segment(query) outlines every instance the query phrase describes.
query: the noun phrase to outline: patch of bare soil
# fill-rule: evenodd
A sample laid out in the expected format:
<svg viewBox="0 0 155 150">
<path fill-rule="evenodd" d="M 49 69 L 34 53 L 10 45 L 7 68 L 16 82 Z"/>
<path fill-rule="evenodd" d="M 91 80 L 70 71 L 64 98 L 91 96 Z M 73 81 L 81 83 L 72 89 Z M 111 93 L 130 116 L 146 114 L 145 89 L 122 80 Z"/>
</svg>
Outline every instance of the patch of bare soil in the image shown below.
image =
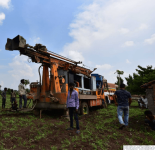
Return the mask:
<svg viewBox="0 0 155 150">
<path fill-rule="evenodd" d="M 32 131 L 30 126 L 26 127 L 22 127 L 18 126 L 18 122 L 14 125 L 19 127 L 18 128 L 18 130 L 13 131 L 9 131 L 10 136 L 6 138 L 3 136 L 9 132 L 3 129 L 0 130 L 1 134 L 0 135 L 0 141 L 3 141 L 3 147 L 7 149 L 11 149 L 14 145 L 16 145 L 15 150 L 25 150 L 29 149 L 38 150 L 40 149 L 51 150 L 51 147 L 56 146 L 58 150 L 61 150 L 63 145 L 67 147 L 68 150 L 78 149 L 87 150 L 92 150 L 94 149 L 91 144 L 95 141 L 94 140 L 78 141 L 72 142 L 72 139 L 76 137 L 80 137 L 80 133 L 78 136 L 76 133 L 76 129 L 69 131 L 66 130 L 66 124 L 67 124 L 69 128 L 69 121 L 64 118 L 61 117 L 63 113 L 59 111 L 47 112 L 43 112 L 44 123 L 40 121 L 39 117 L 33 121 L 34 126 L 33 127 L 34 131 L 33 129 Z M 115 150 L 120 149 L 121 144 L 122 145 L 129 145 L 133 143 L 135 145 L 141 145 L 142 143 L 142 139 L 144 139 L 147 137 L 142 133 L 140 133 L 143 129 L 141 127 L 144 123 L 144 116 L 140 116 L 139 118 L 131 117 L 129 119 L 129 127 L 122 129 L 124 130 L 120 130 L 118 129 L 119 125 L 117 117 L 116 120 L 111 123 L 104 124 L 104 126 L 108 126 L 110 130 L 103 130 L 105 131 L 95 129 L 95 131 L 93 131 L 93 136 L 89 138 L 93 138 L 97 136 L 100 140 L 101 139 L 105 140 L 104 137 L 107 139 L 107 143 L 106 148 L 110 150 Z M 97 108 L 92 108 L 89 115 L 80 116 L 79 123 L 83 124 L 80 128 L 81 131 L 85 129 L 85 125 L 87 125 L 88 120 L 89 122 L 91 121 L 92 126 L 96 124 L 96 116 L 100 114 L 97 112 Z M 25 117 L 27 118 L 32 114 L 28 113 L 22 113 L 24 114 L 16 113 L 18 114 L 4 115 L 2 116 L 13 117 Z M 38 133 L 44 134 L 44 132 L 43 128 L 46 123 L 47 126 L 46 130 L 47 134 L 49 132 L 49 134 L 43 138 L 41 138 L 37 140 L 35 138 L 39 136 Z M 119 135 L 116 140 L 113 136 L 109 138 L 108 137 L 109 135 L 114 135 L 112 134 L 116 131 Z M 149 127 L 145 126 L 146 132 L 154 132 Z M 61 121 L 65 121 L 65 123 L 61 125 L 52 125 Z M 133 136 L 138 136 L 134 133 L 138 133 L 139 131 L 139 138 L 134 138 L 134 142 L 133 140 L 132 142 Z M 148 137 L 147 136 L 148 140 L 153 140 L 155 145 L 155 141 L 150 137 Z M 103 116 L 103 119 L 107 119 L 109 117 L 107 116 Z M 65 139 L 67 143 L 62 143 Z M 12 126 L 8 126 L 9 129 Z M 75 126 L 75 122 L 74 120 L 74 124 Z M 31 145 L 35 145 L 34 147 Z M 1 115 L 0 118 L 2 117 Z"/>
</svg>

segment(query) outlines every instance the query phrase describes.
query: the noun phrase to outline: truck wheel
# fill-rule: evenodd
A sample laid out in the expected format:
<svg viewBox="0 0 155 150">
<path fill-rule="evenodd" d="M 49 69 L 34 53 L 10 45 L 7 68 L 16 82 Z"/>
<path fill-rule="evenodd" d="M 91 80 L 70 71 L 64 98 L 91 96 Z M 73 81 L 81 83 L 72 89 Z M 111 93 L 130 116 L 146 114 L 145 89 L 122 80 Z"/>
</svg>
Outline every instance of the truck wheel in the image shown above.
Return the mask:
<svg viewBox="0 0 155 150">
<path fill-rule="evenodd" d="M 78 111 L 78 115 L 81 115 L 81 107 L 79 107 Z"/>
<path fill-rule="evenodd" d="M 104 106 L 105 104 L 105 108 L 107 108 L 107 103 L 106 100 Z"/>
<path fill-rule="evenodd" d="M 84 101 L 81 105 L 81 113 L 82 115 L 89 114 L 89 108 L 87 103 L 85 102 Z"/>
<path fill-rule="evenodd" d="M 106 100 L 106 104 L 109 104 L 109 101 L 107 95 L 105 99 Z"/>
<path fill-rule="evenodd" d="M 102 104 L 102 108 L 107 108 L 107 104 L 105 100 L 104 99 L 104 104 Z"/>
</svg>

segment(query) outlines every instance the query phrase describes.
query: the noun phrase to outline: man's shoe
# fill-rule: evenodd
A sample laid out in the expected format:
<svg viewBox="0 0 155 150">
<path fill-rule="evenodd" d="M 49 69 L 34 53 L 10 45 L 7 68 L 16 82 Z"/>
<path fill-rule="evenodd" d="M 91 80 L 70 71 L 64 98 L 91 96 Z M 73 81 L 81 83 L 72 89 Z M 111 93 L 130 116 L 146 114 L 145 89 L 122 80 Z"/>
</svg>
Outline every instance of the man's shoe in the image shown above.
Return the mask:
<svg viewBox="0 0 155 150">
<path fill-rule="evenodd" d="M 70 127 L 65 130 L 72 130 L 74 129 Z"/>
<path fill-rule="evenodd" d="M 121 130 L 126 126 L 124 125 L 122 125 L 118 128 Z"/>
<path fill-rule="evenodd" d="M 144 123 L 144 125 L 149 126 L 149 123 Z"/>
<path fill-rule="evenodd" d="M 80 132 L 80 130 L 77 130 L 76 133 L 79 134 Z"/>
</svg>

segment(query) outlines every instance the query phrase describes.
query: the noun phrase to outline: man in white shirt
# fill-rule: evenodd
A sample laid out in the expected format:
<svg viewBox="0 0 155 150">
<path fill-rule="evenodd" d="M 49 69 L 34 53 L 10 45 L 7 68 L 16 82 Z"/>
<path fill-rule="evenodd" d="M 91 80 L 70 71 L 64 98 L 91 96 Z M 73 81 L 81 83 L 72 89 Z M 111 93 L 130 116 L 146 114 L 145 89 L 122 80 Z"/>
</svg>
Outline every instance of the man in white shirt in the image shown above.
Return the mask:
<svg viewBox="0 0 155 150">
<path fill-rule="evenodd" d="M 138 100 L 138 105 L 140 108 L 140 104 L 142 100 L 142 99 L 141 95 Z"/>
<path fill-rule="evenodd" d="M 143 107 L 147 108 L 148 102 L 147 98 L 144 96 L 142 98 L 142 103 L 140 103 L 140 106 Z"/>
<path fill-rule="evenodd" d="M 23 108 L 26 108 L 27 103 L 26 90 L 24 84 L 25 80 L 23 79 L 22 78 L 21 82 L 18 87 L 19 95 L 20 98 L 19 103 L 19 109 L 21 109 L 22 107 L 22 99 L 24 99 L 24 107 Z"/>
</svg>

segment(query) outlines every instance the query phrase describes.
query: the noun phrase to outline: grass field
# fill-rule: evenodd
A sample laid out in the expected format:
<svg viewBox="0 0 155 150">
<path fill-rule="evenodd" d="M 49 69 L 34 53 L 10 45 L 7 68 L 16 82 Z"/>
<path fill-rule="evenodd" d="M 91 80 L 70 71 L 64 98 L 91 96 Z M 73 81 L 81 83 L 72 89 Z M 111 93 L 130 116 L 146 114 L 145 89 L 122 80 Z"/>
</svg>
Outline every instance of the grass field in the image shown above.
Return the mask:
<svg viewBox="0 0 155 150">
<path fill-rule="evenodd" d="M 144 121 L 145 117 L 144 115 L 144 111 L 137 107 L 137 102 L 133 100 L 130 110 L 129 127 L 122 130 L 118 130 L 119 125 L 116 112 L 117 107 L 113 104 L 109 105 L 107 109 L 91 108 L 89 115 L 79 116 L 79 122 L 81 134 L 77 135 L 76 133 L 76 129 L 72 131 L 68 131 L 64 130 L 69 126 L 69 121 L 61 117 L 62 112 L 58 111 L 47 112 L 43 112 L 42 119 L 33 115 L 32 112 L 27 113 L 11 112 L 0 112 L 0 150 L 10 150 L 8 149 L 21 150 L 31 149 L 38 150 L 71 150 L 75 149 L 80 150 L 119 150 L 123 149 L 123 145 L 155 145 L 155 133 L 149 127 L 144 125 Z M 10 101 L 8 96 L 6 104 L 6 107 L 10 108 Z M 0 101 L 1 104 L 1 98 Z"/>
</svg>

